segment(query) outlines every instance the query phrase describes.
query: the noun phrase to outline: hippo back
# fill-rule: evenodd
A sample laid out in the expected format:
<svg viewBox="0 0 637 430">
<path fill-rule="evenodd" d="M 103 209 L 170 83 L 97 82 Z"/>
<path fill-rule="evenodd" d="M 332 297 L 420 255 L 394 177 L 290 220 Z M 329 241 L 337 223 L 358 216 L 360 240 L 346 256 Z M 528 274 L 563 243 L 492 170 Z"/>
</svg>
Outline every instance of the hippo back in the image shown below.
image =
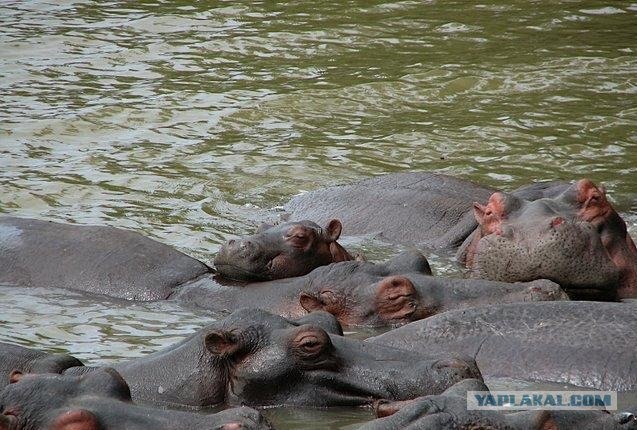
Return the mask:
<svg viewBox="0 0 637 430">
<path fill-rule="evenodd" d="M 105 226 L 83 226 L 9 217 L 0 217 L 0 284 L 28 287 L 62 288 L 107 295 L 112 297 L 139 300 L 155 300 L 167 298 L 176 286 L 193 279 L 209 271 L 206 265 L 170 247 L 133 232 Z"/>
</svg>

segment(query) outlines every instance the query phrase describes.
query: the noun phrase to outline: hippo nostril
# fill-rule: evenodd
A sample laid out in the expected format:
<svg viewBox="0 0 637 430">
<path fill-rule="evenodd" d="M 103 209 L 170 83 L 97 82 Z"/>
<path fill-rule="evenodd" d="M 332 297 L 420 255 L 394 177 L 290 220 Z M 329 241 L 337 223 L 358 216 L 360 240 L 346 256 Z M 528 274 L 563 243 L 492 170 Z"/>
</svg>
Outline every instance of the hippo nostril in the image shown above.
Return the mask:
<svg viewBox="0 0 637 430">
<path fill-rule="evenodd" d="M 228 241 L 228 245 L 231 246 L 235 244 L 236 242 L 237 241 L 233 239 Z"/>
<path fill-rule="evenodd" d="M 564 218 L 560 217 L 556 217 L 551 220 L 551 227 L 554 228 L 564 223 L 565 222 Z"/>
</svg>

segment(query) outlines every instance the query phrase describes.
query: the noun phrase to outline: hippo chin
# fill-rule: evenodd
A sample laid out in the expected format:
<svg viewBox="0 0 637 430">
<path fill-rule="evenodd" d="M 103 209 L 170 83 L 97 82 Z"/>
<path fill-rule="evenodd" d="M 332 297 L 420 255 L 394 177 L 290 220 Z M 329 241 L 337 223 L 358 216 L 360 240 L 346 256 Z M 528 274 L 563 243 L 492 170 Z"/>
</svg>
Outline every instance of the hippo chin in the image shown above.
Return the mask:
<svg viewBox="0 0 637 430">
<path fill-rule="evenodd" d="M 637 422 L 631 414 L 611 414 L 604 410 L 567 411 L 559 410 L 538 410 L 509 413 L 487 410 L 471 410 L 467 409 L 469 391 L 477 391 L 484 395 L 490 391 L 483 382 L 473 379 L 468 379 L 458 383 L 439 395 L 432 395 L 401 402 L 379 402 L 376 407 L 376 413 L 380 418 L 362 426 L 359 430 L 397 430 L 401 429 L 426 430 L 488 429 L 493 430 L 569 430 L 573 429 L 584 430 L 637 430 Z"/>
<path fill-rule="evenodd" d="M 318 268 L 304 276 L 281 280 L 248 284 L 241 287 L 220 285 L 211 277 L 204 277 L 180 289 L 172 298 L 187 305 L 221 312 L 225 310 L 249 306 L 269 311 L 287 317 L 299 317 L 313 311 L 326 311 L 334 315 L 341 324 L 349 326 L 398 326 L 449 310 L 477 306 L 482 304 L 524 301 L 565 300 L 569 299 L 558 285 L 550 281 L 540 280 L 527 283 L 506 283 L 484 280 L 433 277 L 427 259 L 418 251 L 406 251 L 383 263 L 349 261 L 332 264 Z"/>
<path fill-rule="evenodd" d="M 308 273 L 317 267 L 336 262 L 353 260 L 353 258 L 337 241 L 343 228 L 339 220 L 331 219 L 323 229 L 316 223 L 309 221 L 288 222 L 274 226 L 263 225 L 256 234 L 240 239 L 232 239 L 220 249 L 214 260 L 214 267 L 220 275 L 230 279 L 246 281 L 263 281 L 300 276 Z"/>
<path fill-rule="evenodd" d="M 263 430 L 271 428 L 257 411 L 246 407 L 232 409 L 213 414 L 204 414 L 146 407 L 133 404 L 127 384 L 115 370 L 107 368 L 78 376 L 44 374 L 40 375 L 26 375 L 0 392 L 0 430 L 177 430 L 215 429 L 220 430 L 242 429 Z"/>
<path fill-rule="evenodd" d="M 223 320 L 205 327 L 177 344 L 142 358 L 114 365 L 130 386 L 133 399 L 151 403 L 202 406 L 221 404 L 260 406 L 292 405 L 301 406 L 369 406 L 375 399 L 386 398 L 402 400 L 430 393 L 439 393 L 460 380 L 470 377 L 482 378 L 472 359 L 461 359 L 451 354 L 430 357 L 393 348 L 370 344 L 329 333 L 321 326 L 329 314 L 322 313 L 318 320 L 312 314 L 296 322 L 255 309 L 243 309 L 235 312 Z"/>
<path fill-rule="evenodd" d="M 590 180 L 580 180 L 554 198 L 543 198 L 531 202 L 500 193 L 492 194 L 486 206 L 475 202 L 474 213 L 480 226 L 465 242 L 459 252 L 459 260 L 465 262 L 474 277 L 509 282 L 545 278 L 556 282 L 573 294 L 595 294 L 604 298 L 622 298 L 637 296 L 637 249 L 627 230 L 626 225 L 606 198 L 604 188 L 595 186 Z"/>
</svg>

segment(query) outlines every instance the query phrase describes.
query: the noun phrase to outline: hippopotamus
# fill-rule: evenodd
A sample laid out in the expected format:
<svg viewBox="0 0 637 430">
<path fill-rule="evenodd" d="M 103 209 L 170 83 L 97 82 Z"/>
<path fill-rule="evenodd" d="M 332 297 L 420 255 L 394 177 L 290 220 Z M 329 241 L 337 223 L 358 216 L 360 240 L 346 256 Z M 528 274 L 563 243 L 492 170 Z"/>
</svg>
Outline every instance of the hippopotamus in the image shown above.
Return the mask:
<svg viewBox="0 0 637 430">
<path fill-rule="evenodd" d="M 381 335 L 366 339 L 369 343 L 385 345 L 429 354 L 441 352 L 464 354 L 474 357 L 483 375 L 488 378 L 504 377 L 535 381 L 566 383 L 581 387 L 617 391 L 637 391 L 637 329 L 637 303 L 632 299 L 624 303 L 562 301 L 492 305 L 446 312 L 421 321 L 414 322 Z"/>
<path fill-rule="evenodd" d="M 473 202 L 486 202 L 497 189 L 481 186 L 470 181 L 442 174 L 423 172 L 411 172 L 383 175 L 359 181 L 355 183 L 324 188 L 296 196 L 283 207 L 285 211 L 284 218 L 289 220 L 306 219 L 322 224 L 333 218 L 339 218 L 343 224 L 343 234 L 347 236 L 372 235 L 387 242 L 421 246 L 434 249 L 458 247 L 478 227 L 472 212 Z M 555 195 L 566 187 L 565 182 L 540 182 L 512 192 L 521 198 L 532 200 Z"/>
<path fill-rule="evenodd" d="M 170 247 L 131 231 L 106 226 L 82 226 L 11 217 L 0 217 L 0 283 L 26 287 L 63 288 L 133 300 L 159 300 L 168 298 L 177 287 L 212 271 L 207 265 Z"/>
<path fill-rule="evenodd" d="M 399 402 L 378 402 L 376 412 L 380 418 L 360 427 L 359 430 L 398 430 L 402 429 L 423 430 L 487 429 L 496 430 L 569 430 L 573 429 L 586 430 L 637 430 L 637 421 L 632 413 L 610 413 L 604 410 L 536 410 L 510 413 L 488 410 L 468 410 L 467 391 L 489 392 L 488 387 L 481 381 L 473 379 L 465 379 L 438 395 L 424 396 L 416 399 Z"/>
<path fill-rule="evenodd" d="M 0 430 L 37 430 L 41 429 L 62 430 L 194 430 L 202 429 L 235 430 L 243 429 L 262 430 L 271 428 L 262 416 L 256 410 L 246 407 L 230 409 L 214 414 L 208 414 L 153 408 L 132 403 L 129 387 L 119 374 L 113 369 L 106 368 L 79 376 L 47 374 L 33 375 L 26 375 L 0 392 Z"/>
<path fill-rule="evenodd" d="M 637 249 L 627 230 L 625 223 L 606 198 L 604 189 L 585 179 L 572 183 L 554 182 L 533 184 L 508 194 L 485 188 L 464 180 L 430 173 L 403 173 L 377 177 L 353 184 L 328 188 L 294 197 L 285 207 L 289 219 L 310 219 L 319 223 L 327 217 L 337 217 L 343 222 L 345 235 L 373 234 L 390 242 L 415 244 L 428 248 L 454 248 L 460 246 L 458 260 L 467 264 L 473 277 L 509 282 L 546 278 L 557 282 L 575 298 L 594 298 L 610 300 L 637 296 Z"/>
<path fill-rule="evenodd" d="M 84 365 L 80 360 L 70 355 L 61 353 L 53 354 L 12 344 L 0 343 L 0 388 L 1 388 L 13 381 L 23 373 L 62 373 L 67 369 Z"/>
<path fill-rule="evenodd" d="M 626 224 L 607 200 L 603 187 L 598 187 L 589 180 L 580 180 L 553 198 L 542 198 L 531 202 L 504 193 L 493 193 L 485 206 L 475 202 L 474 211 L 479 227 L 464 243 L 459 252 L 460 260 L 466 263 L 474 277 L 510 282 L 545 278 L 553 280 L 568 290 L 589 290 L 607 292 L 612 296 L 616 293 L 619 298 L 637 296 L 637 249 L 627 230 Z"/>
<path fill-rule="evenodd" d="M 334 316 L 322 312 L 318 319 L 310 315 L 298 321 L 289 320 L 257 309 L 243 309 L 234 312 L 223 320 L 212 323 L 172 346 L 148 355 L 112 365 L 130 386 L 133 400 L 165 405 L 185 405 L 199 407 L 221 404 L 256 406 L 274 406 L 285 405 L 322 407 L 333 406 L 365 406 L 380 398 L 399 400 L 442 391 L 462 379 L 481 376 L 472 359 L 453 354 L 434 356 L 368 343 L 330 333 L 322 327 L 327 317 L 335 322 Z"/>
<path fill-rule="evenodd" d="M 316 310 L 326 311 L 334 315 L 343 326 L 372 326 L 401 325 L 452 309 L 464 308 L 484 304 L 522 301 L 563 300 L 569 299 L 558 285 L 550 281 L 540 280 L 527 283 L 506 283 L 473 279 L 456 279 L 431 276 L 431 270 L 427 260 L 420 252 L 408 250 L 383 263 L 376 263 L 360 261 L 347 261 L 320 267 L 304 276 L 273 281 L 252 283 L 240 287 L 219 285 L 211 276 L 202 278 L 181 288 L 171 298 L 193 307 L 199 307 L 221 312 L 249 306 L 269 311 L 285 317 L 296 318 Z"/>
<path fill-rule="evenodd" d="M 347 261 L 355 259 L 337 242 L 342 230 L 342 224 L 338 219 L 331 219 L 324 228 L 311 221 L 288 222 L 274 226 L 265 224 L 253 235 L 240 239 L 233 239 L 221 247 L 214 259 L 214 267 L 220 275 L 230 279 L 248 281 L 264 281 L 305 275 L 317 267 L 336 262 Z"/>
</svg>

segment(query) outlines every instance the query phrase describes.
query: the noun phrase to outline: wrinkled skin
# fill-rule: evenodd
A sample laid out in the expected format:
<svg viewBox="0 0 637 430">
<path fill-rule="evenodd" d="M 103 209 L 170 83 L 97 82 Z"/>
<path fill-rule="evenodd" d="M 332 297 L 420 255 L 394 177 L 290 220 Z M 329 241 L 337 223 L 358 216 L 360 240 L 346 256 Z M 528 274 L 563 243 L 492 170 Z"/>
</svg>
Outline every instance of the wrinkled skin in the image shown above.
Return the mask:
<svg viewBox="0 0 637 430">
<path fill-rule="evenodd" d="M 567 296 L 555 283 L 545 280 L 513 284 L 489 281 L 433 277 L 426 258 L 417 251 L 407 251 L 384 263 L 351 261 L 338 263 L 316 269 L 305 276 L 278 281 L 249 284 L 242 287 L 224 286 L 217 284 L 210 276 L 184 287 L 173 298 L 191 306 L 209 309 L 217 312 L 247 306 L 263 309 L 287 317 L 298 317 L 316 310 L 326 311 L 334 315 L 341 324 L 349 326 L 372 326 L 401 325 L 449 310 L 475 306 L 483 304 L 523 301 L 566 300 Z"/>
<path fill-rule="evenodd" d="M 251 429 L 255 430 L 271 428 L 257 411 L 246 407 L 227 410 L 216 414 L 202 414 L 138 406 L 132 403 L 128 385 L 114 369 L 101 369 L 82 376 L 54 375 L 50 374 L 38 375 L 26 375 L 0 392 L 0 430 L 193 430 L 204 429 L 230 430 Z"/>
<path fill-rule="evenodd" d="M 425 353 L 441 352 L 463 354 L 474 358 L 485 377 L 507 377 L 526 380 L 567 383 L 577 386 L 604 390 L 637 391 L 637 301 L 630 300 L 624 303 L 584 302 L 561 301 L 557 302 L 520 303 L 487 306 L 447 312 L 427 319 L 409 324 L 382 335 L 370 338 L 365 341 Z"/>
<path fill-rule="evenodd" d="M 0 284 L 38 288 L 62 288 L 132 300 L 159 300 L 168 298 L 177 287 L 211 271 L 206 265 L 170 247 L 130 231 L 105 226 L 83 226 L 9 217 L 0 217 Z"/>
<path fill-rule="evenodd" d="M 231 240 L 220 249 L 214 260 L 214 267 L 220 275 L 230 279 L 248 281 L 262 281 L 301 276 L 320 266 L 336 262 L 353 260 L 353 258 L 337 241 L 341 233 L 342 226 L 339 220 L 333 219 L 323 228 L 311 221 L 289 222 L 274 226 L 263 225 L 256 234 L 244 238 Z"/>
<path fill-rule="evenodd" d="M 377 405 L 376 412 L 380 418 L 362 426 L 359 430 L 398 430 L 402 429 L 423 430 L 473 430 L 477 429 L 490 430 L 631 430 L 637 429 L 637 420 L 629 414 L 612 414 L 605 411 L 525 411 L 506 414 L 498 411 L 478 410 L 467 410 L 467 391 L 489 391 L 487 386 L 479 380 L 468 379 L 460 382 L 439 395 L 425 396 L 417 399 L 400 402 L 382 402 Z"/>
<path fill-rule="evenodd" d="M 343 224 L 343 234 L 347 236 L 372 235 L 387 242 L 421 246 L 429 248 L 456 248 L 475 230 L 477 225 L 472 213 L 472 205 L 475 201 L 486 202 L 495 189 L 478 185 L 470 181 L 441 174 L 422 172 L 411 172 L 383 175 L 348 184 L 321 189 L 295 196 L 285 207 L 287 219 L 309 219 L 322 224 L 333 218 L 339 218 Z M 564 189 L 566 184 L 562 182 L 543 182 L 521 188 L 512 192 L 522 198 L 533 199 L 552 196 Z"/>
<path fill-rule="evenodd" d="M 379 398 L 406 399 L 430 393 L 438 393 L 460 380 L 470 377 L 481 377 L 475 363 L 445 353 L 434 358 L 330 334 L 318 325 L 325 321 L 325 313 L 317 320 L 310 315 L 297 322 L 254 309 L 243 309 L 235 312 L 225 319 L 207 326 L 175 345 L 141 358 L 114 365 L 129 385 L 134 400 L 163 404 L 202 406 L 221 404 L 259 406 L 291 405 L 300 406 L 365 406 Z"/>
<path fill-rule="evenodd" d="M 12 344 L 0 343 L 0 388 L 4 387 L 20 373 L 61 373 L 70 368 L 83 365 L 81 361 L 74 357 L 66 354 L 52 354 Z"/>
<path fill-rule="evenodd" d="M 500 193 L 493 194 L 485 206 L 475 202 L 474 213 L 480 226 L 465 242 L 459 252 L 459 257 L 472 271 L 473 277 L 509 282 L 546 278 L 556 282 L 575 295 L 613 299 L 616 294 L 618 298 L 637 297 L 637 249 L 627 230 L 625 223 L 606 199 L 604 188 L 595 186 L 590 180 L 580 180 L 554 198 L 544 198 L 531 202 Z"/>
</svg>

